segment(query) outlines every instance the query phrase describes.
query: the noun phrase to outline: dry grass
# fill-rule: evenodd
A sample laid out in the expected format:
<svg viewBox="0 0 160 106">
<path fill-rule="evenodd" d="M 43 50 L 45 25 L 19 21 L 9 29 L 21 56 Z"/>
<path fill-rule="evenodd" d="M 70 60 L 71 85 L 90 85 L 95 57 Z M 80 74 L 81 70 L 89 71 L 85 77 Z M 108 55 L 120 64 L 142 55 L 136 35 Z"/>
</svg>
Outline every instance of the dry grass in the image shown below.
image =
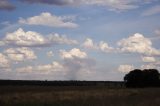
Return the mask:
<svg viewBox="0 0 160 106">
<path fill-rule="evenodd" d="M 11 86 L 3 86 L 5 87 L 0 87 L 0 106 L 159 106 L 160 104 L 160 89 L 158 88 L 151 88 L 137 89 L 133 89 L 119 88 L 121 89 L 116 88 L 98 87 L 70 87 L 52 87 L 32 86 L 15 86 L 17 87 Z"/>
</svg>

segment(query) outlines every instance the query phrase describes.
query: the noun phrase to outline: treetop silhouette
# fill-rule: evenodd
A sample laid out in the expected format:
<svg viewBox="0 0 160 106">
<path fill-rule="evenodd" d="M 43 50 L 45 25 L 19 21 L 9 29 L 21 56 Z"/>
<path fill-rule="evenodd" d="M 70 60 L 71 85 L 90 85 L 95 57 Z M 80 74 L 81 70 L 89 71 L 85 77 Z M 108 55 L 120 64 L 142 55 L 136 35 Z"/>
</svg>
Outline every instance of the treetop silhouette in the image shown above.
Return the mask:
<svg viewBox="0 0 160 106">
<path fill-rule="evenodd" d="M 125 75 L 124 79 L 126 87 L 156 87 L 160 86 L 160 75 L 157 69 L 147 69 L 141 70 L 139 69 L 135 69 L 129 72 L 129 73 Z"/>
</svg>

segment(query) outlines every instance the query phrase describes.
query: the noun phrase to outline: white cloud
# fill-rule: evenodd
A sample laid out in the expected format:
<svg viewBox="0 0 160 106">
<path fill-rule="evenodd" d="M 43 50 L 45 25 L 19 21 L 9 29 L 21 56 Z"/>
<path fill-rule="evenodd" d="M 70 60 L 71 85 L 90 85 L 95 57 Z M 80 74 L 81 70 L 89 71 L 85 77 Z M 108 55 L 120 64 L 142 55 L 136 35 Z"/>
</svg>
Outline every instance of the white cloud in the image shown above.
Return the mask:
<svg viewBox="0 0 160 106">
<path fill-rule="evenodd" d="M 160 61 L 156 60 L 158 61 L 148 63 L 148 64 L 141 65 L 141 69 L 156 69 L 160 70 Z"/>
<path fill-rule="evenodd" d="M 66 71 L 66 78 L 70 80 L 86 79 L 87 79 L 87 75 L 88 77 L 90 73 L 91 74 L 95 69 L 94 70 L 95 66 L 95 60 L 88 57 L 87 54 L 79 49 L 75 48 L 71 49 L 71 50 L 67 52 L 68 51 L 62 50 L 60 51 L 60 55 L 63 60 L 63 65 Z"/>
<path fill-rule="evenodd" d="M 17 74 L 27 74 L 27 76 L 32 75 L 30 76 L 35 75 L 39 75 L 38 78 L 41 75 L 45 76 L 46 75 L 52 75 L 52 78 L 50 79 L 57 79 L 74 80 L 87 79 L 89 78 L 87 77 L 91 75 L 93 70 L 94 70 L 95 64 L 94 60 L 90 59 L 86 57 L 87 58 L 78 58 L 74 57 L 73 59 L 69 58 L 67 58 L 63 59 L 62 64 L 57 62 L 54 62 L 50 64 L 39 65 L 33 66 L 28 66 L 15 69 L 17 70 L 15 71 L 19 73 Z M 49 78 L 47 77 L 46 77 L 47 79 Z"/>
<path fill-rule="evenodd" d="M 65 58 L 63 62 L 63 65 L 66 71 L 66 78 L 70 80 L 77 80 L 82 79 L 84 80 L 88 78 L 86 77 L 92 75 L 92 74 L 95 70 L 96 63 L 94 59 L 86 58 L 88 57 L 84 58 L 79 58 L 73 57 L 75 58 L 70 59 L 72 58 Z"/>
<path fill-rule="evenodd" d="M 21 75 L 23 74 L 23 75 L 27 73 L 27 75 L 51 75 L 53 76 L 52 79 L 60 79 L 71 80 L 90 79 L 87 77 L 90 77 L 95 69 L 95 60 L 88 58 L 87 54 L 79 49 L 78 48 L 74 48 L 67 52 L 68 51 L 64 51 L 66 50 L 60 51 L 60 55 L 62 59 L 62 63 L 54 62 L 51 64 L 38 65 L 32 66 L 21 67 L 16 69 L 16 72 Z"/>
<path fill-rule="evenodd" d="M 51 71 L 60 71 L 63 67 L 60 63 L 56 62 L 51 63 L 53 64 L 43 65 L 37 66 L 37 70 L 43 71 L 45 70 L 48 71 L 46 70 Z"/>
<path fill-rule="evenodd" d="M 84 47 L 88 49 L 98 49 L 97 45 L 93 43 L 93 40 L 89 38 L 88 37 L 82 45 Z"/>
<path fill-rule="evenodd" d="M 160 5 L 155 5 L 157 6 L 154 6 L 148 9 L 141 14 L 144 16 L 150 16 L 151 15 L 160 14 Z"/>
<path fill-rule="evenodd" d="M 121 11 L 125 11 L 133 9 L 139 8 L 141 4 L 154 2 L 156 0 L 152 1 L 154 0 L 150 1 L 152 0 L 122 0 L 124 1 L 120 0 L 81 0 L 81 3 L 91 5 L 105 6 L 109 9 L 107 10 L 114 11 L 119 11 L 117 12 Z"/>
<path fill-rule="evenodd" d="M 59 17 L 55 15 L 50 14 L 52 13 L 46 12 L 41 13 L 39 16 L 36 16 L 30 17 L 26 19 L 20 18 L 19 23 L 33 25 L 40 25 L 44 26 L 57 27 L 71 28 L 75 28 L 79 26 L 77 24 L 72 22 L 73 21 L 65 21 L 65 20 L 64 18 L 59 16 Z"/>
<path fill-rule="evenodd" d="M 135 34 L 134 35 L 129 37 L 130 38 L 125 38 L 119 41 L 118 44 L 121 48 L 119 49 L 123 52 L 125 52 L 138 53 L 148 55 L 160 55 L 160 50 L 157 49 L 152 47 L 152 43 L 150 39 L 144 37 L 142 34 L 137 33 Z"/>
<path fill-rule="evenodd" d="M 133 70 L 134 68 L 134 66 L 132 65 L 125 64 L 127 65 L 121 65 L 118 67 L 118 71 L 123 72 L 129 72 Z"/>
<path fill-rule="evenodd" d="M 0 41 L 0 46 L 4 46 L 7 45 L 12 46 L 29 47 L 42 47 L 51 46 L 53 44 L 64 44 L 71 45 L 78 44 L 78 41 L 71 39 L 67 38 L 67 36 L 65 35 L 60 35 L 56 33 L 47 35 L 47 37 L 45 37 L 39 33 L 33 31 L 29 31 L 25 32 L 22 28 L 19 28 L 19 29 L 11 33 L 7 33 L 5 37 Z"/>
<path fill-rule="evenodd" d="M 138 8 L 138 4 L 135 3 L 139 3 L 137 1 L 133 1 L 127 0 L 123 1 L 113 0 L 86 0 L 88 1 L 84 0 L 83 0 L 86 4 L 95 5 L 107 6 L 109 9 L 109 10 L 114 11 L 123 11 L 133 9 Z"/>
<path fill-rule="evenodd" d="M 101 51 L 105 52 L 109 52 L 114 50 L 114 48 L 110 47 L 106 42 L 102 41 L 99 43 L 99 47 Z"/>
<path fill-rule="evenodd" d="M 58 44 L 68 44 L 69 45 L 73 44 L 77 44 L 79 43 L 75 40 L 67 38 L 65 35 L 60 35 L 56 33 L 54 34 L 50 34 L 48 39 L 51 43 Z"/>
<path fill-rule="evenodd" d="M 0 69 L 5 68 L 9 68 L 10 67 L 10 63 L 6 56 L 1 53 L 0 54 Z"/>
<path fill-rule="evenodd" d="M 48 74 L 52 72 L 55 72 L 64 70 L 63 67 L 64 66 L 59 63 L 54 61 L 53 63 L 44 65 L 30 66 L 18 68 L 16 70 L 17 72 L 30 73 L 47 74 Z"/>
<path fill-rule="evenodd" d="M 108 53 L 109 52 L 114 51 L 114 48 L 109 46 L 108 43 L 104 42 L 105 41 L 100 41 L 99 44 L 93 42 L 93 40 L 89 38 L 88 37 L 82 45 L 83 47 L 89 49 L 100 50 L 100 51 Z"/>
<path fill-rule="evenodd" d="M 148 64 L 147 65 L 143 65 L 142 64 L 141 69 L 157 69 L 157 67 L 153 64 Z"/>
<path fill-rule="evenodd" d="M 4 51 L 4 52 L 7 56 L 7 57 L 13 61 L 20 62 L 20 61 L 33 60 L 37 58 L 37 57 L 34 52 L 34 50 L 33 52 L 30 48 L 24 47 L 20 48 L 10 48 Z"/>
<path fill-rule="evenodd" d="M 47 54 L 48 57 L 53 57 L 54 55 L 55 54 L 51 51 L 48 51 Z"/>
<path fill-rule="evenodd" d="M 3 41 L 5 43 L 10 45 L 21 46 L 39 46 L 46 45 L 47 42 L 45 38 L 40 34 L 36 32 L 30 31 L 25 32 L 22 28 L 19 28 L 19 29 L 12 33 L 7 33 Z"/>
<path fill-rule="evenodd" d="M 64 50 L 60 50 L 60 57 L 64 60 L 62 61 L 63 67 L 64 76 L 63 77 L 68 80 L 74 80 L 87 79 L 87 77 L 91 75 L 94 70 L 95 66 L 95 60 L 88 57 L 88 55 L 84 52 L 77 48 L 74 48 L 68 51 Z"/>
<path fill-rule="evenodd" d="M 16 71 L 19 72 L 25 73 L 29 73 L 33 72 L 33 66 L 27 66 L 25 67 L 17 68 Z"/>
<path fill-rule="evenodd" d="M 142 57 L 142 61 L 145 62 L 156 62 L 156 59 L 154 57 L 144 56 L 146 57 Z"/>
<path fill-rule="evenodd" d="M 76 57 L 77 58 L 86 58 L 87 56 L 87 54 L 79 49 L 75 48 L 74 48 L 69 51 L 68 52 L 64 50 L 60 50 L 60 54 L 61 58 L 66 59 L 72 59 Z"/>
</svg>

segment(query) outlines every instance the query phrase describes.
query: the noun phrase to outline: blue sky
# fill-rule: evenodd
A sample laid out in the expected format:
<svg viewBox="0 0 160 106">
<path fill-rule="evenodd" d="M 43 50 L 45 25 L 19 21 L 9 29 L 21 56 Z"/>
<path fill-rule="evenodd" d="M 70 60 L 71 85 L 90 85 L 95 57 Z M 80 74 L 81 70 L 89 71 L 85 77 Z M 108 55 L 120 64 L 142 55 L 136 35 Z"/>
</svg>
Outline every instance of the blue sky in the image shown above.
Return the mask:
<svg viewBox="0 0 160 106">
<path fill-rule="evenodd" d="M 0 0 L 0 60 L 1 58 L 0 67 L 0 79 L 18 79 L 53 80 L 123 80 L 123 76 L 130 71 L 136 68 L 142 69 L 147 68 L 153 68 L 160 69 L 160 49 L 159 45 L 160 35 L 160 25 L 159 21 L 160 17 L 160 4 L 159 0 L 81 0 L 45 0 L 47 1 L 39 0 Z"/>
</svg>

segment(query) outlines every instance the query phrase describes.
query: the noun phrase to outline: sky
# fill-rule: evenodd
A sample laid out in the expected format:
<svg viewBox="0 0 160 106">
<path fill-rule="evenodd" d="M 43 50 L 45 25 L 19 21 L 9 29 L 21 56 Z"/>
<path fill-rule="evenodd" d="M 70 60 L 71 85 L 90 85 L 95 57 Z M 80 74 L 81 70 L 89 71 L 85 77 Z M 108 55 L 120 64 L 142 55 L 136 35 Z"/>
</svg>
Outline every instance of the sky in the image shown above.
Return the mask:
<svg viewBox="0 0 160 106">
<path fill-rule="evenodd" d="M 134 69 L 147 69 L 154 68 L 160 70 L 160 21 L 160 0 L 0 0 L 0 79 L 32 80 L 87 80 L 118 81 L 122 81 L 125 74 Z"/>
</svg>

